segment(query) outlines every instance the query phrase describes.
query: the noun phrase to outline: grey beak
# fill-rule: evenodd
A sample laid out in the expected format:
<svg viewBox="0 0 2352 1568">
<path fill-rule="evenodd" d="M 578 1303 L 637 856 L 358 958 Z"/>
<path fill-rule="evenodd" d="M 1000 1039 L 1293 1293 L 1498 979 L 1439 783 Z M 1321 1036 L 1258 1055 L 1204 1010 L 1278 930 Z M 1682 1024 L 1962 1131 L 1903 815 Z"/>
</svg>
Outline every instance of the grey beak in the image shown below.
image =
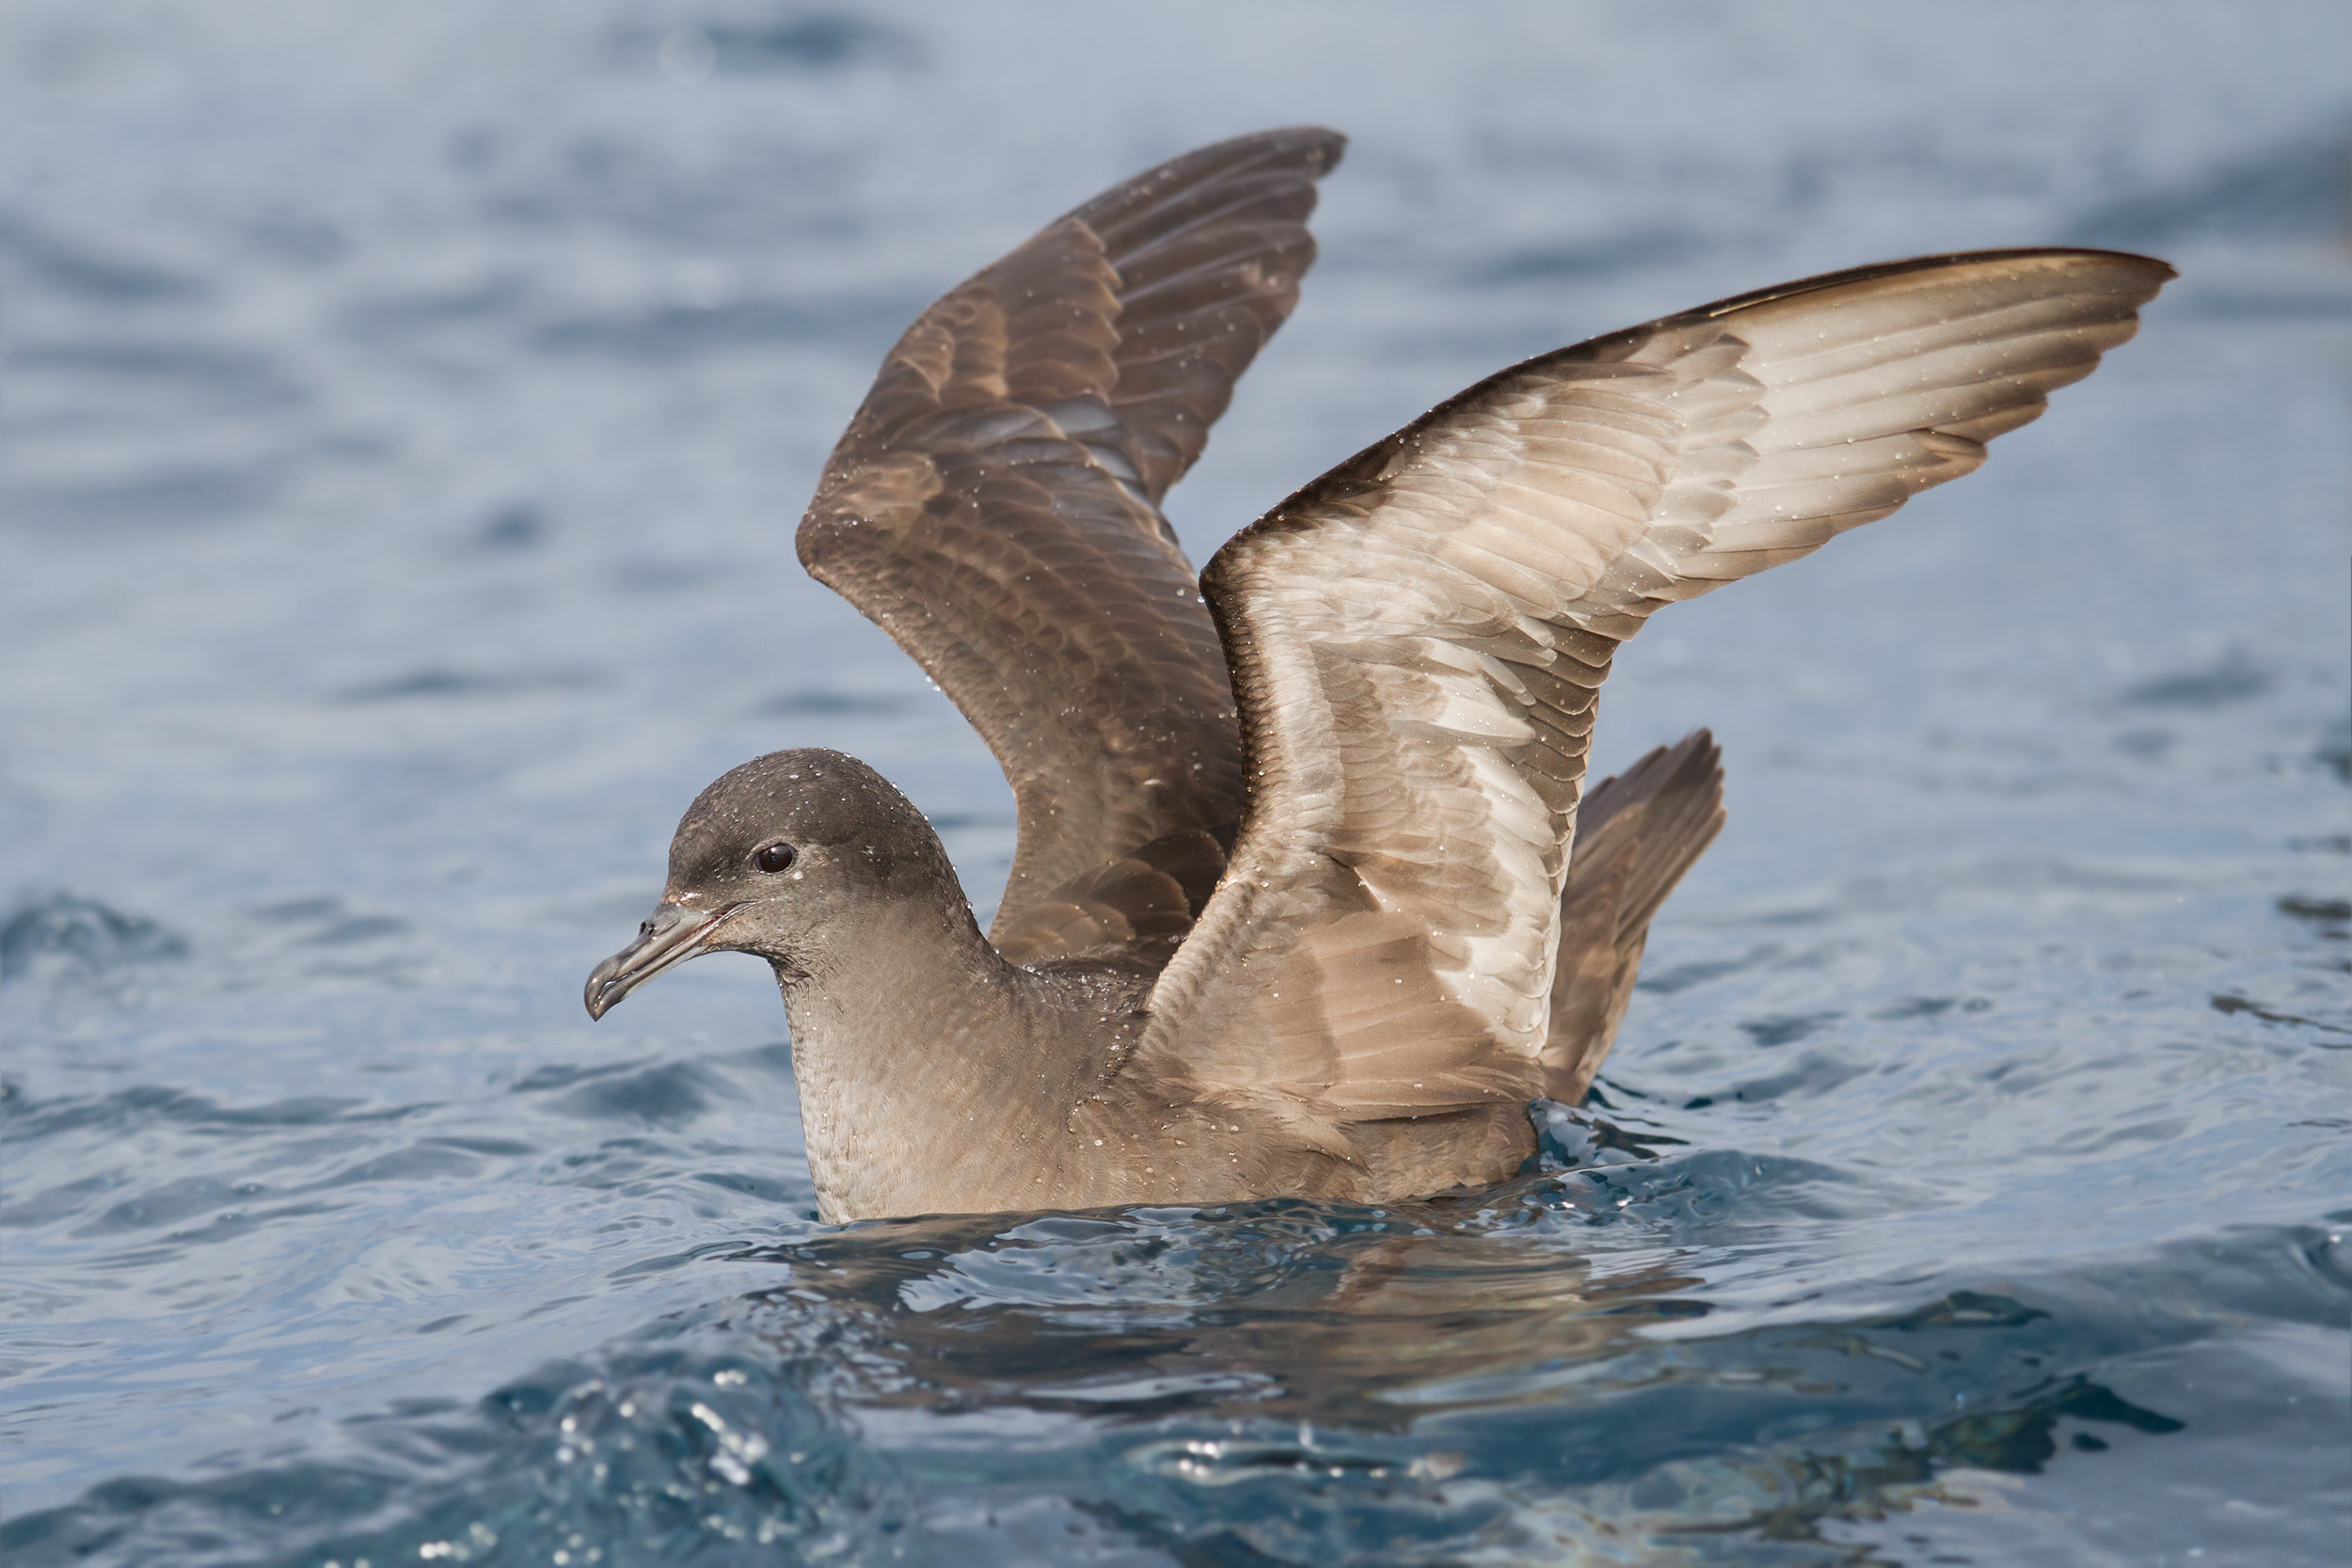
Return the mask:
<svg viewBox="0 0 2352 1568">
<path fill-rule="evenodd" d="M 717 927 L 742 907 L 739 902 L 710 911 L 664 901 L 642 926 L 635 941 L 596 967 L 587 983 L 583 999 L 591 1018 L 597 1019 L 639 985 L 665 970 L 706 951 Z"/>
</svg>

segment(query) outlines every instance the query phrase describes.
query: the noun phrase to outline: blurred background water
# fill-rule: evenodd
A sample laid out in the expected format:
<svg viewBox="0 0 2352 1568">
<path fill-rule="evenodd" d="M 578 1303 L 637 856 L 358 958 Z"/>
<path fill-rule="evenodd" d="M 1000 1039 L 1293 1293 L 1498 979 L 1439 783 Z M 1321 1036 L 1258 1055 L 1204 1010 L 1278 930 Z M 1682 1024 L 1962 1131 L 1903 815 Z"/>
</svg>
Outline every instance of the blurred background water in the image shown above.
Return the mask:
<svg viewBox="0 0 2352 1568">
<path fill-rule="evenodd" d="M 787 0 L 508 0 L 493 6 L 17 0 L 0 12 L 0 1549 L 9 1563 L 1217 1562 L 2339 1563 L 2352 1525 L 2352 981 L 2345 509 L 2352 467 L 2352 12 L 2327 6 L 804 6 Z M 1601 721 L 1605 768 L 1707 722 L 1725 746 L 1731 825 L 1660 921 L 1644 986 L 1593 1104 L 1551 1120 L 1549 1171 L 1489 1194 L 1377 1213 L 1307 1205 L 818 1227 L 772 984 L 750 958 L 697 963 L 592 1027 L 578 987 L 649 904 L 678 811 L 723 768 L 787 744 L 856 751 L 930 811 L 983 906 L 1009 859 L 1011 802 L 984 751 L 911 663 L 794 563 L 790 528 L 883 348 L 932 296 L 1100 186 L 1200 142 L 1311 119 L 1355 135 L 1316 219 L 1325 260 L 1172 506 L 1195 559 L 1297 483 L 1503 361 L 1762 283 L 1906 253 L 2065 241 L 2153 250 L 2183 269 L 2136 341 L 1971 478 L 1796 566 L 1663 616 L 1622 658 Z"/>
</svg>

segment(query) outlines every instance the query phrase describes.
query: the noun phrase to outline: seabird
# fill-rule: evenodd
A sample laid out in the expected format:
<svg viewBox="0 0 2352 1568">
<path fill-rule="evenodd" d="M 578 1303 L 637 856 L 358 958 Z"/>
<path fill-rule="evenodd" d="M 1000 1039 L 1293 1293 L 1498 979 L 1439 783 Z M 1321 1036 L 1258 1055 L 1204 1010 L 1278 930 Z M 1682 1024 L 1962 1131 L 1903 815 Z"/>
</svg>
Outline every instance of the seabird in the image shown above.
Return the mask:
<svg viewBox="0 0 2352 1568">
<path fill-rule="evenodd" d="M 985 937 L 931 826 L 887 780 L 846 754 L 797 749 L 746 762 L 703 791 L 676 829 L 663 897 L 632 943 L 596 968 L 585 990 L 592 1016 L 679 960 L 723 949 L 766 958 L 782 989 L 813 1177 L 823 1219 L 1295 1196 L 1377 1203 L 1507 1178 L 1534 1148 L 1531 1101 L 1581 1099 L 1623 1019 L 1652 914 L 1723 824 L 1718 751 L 1703 730 L 1588 791 L 1582 785 L 1597 697 L 1616 649 L 1660 608 L 1800 556 L 1982 462 L 1989 439 L 2038 418 L 2050 389 L 2087 376 L 2173 272 L 2157 260 L 2083 248 L 2016 249 L 1896 261 L 1758 291 L 1531 358 L 1492 374 L 1296 492 L 1226 545 L 1197 578 L 1160 509 L 1254 356 L 1292 309 L 1315 250 L 1305 223 L 1344 138 L 1312 126 L 1241 137 L 1162 164 L 1084 204 L 932 305 L 898 341 L 829 462 L 797 536 L 803 564 L 889 632 L 969 717 L 1002 766 L 1018 802 L 1018 853 Z"/>
</svg>

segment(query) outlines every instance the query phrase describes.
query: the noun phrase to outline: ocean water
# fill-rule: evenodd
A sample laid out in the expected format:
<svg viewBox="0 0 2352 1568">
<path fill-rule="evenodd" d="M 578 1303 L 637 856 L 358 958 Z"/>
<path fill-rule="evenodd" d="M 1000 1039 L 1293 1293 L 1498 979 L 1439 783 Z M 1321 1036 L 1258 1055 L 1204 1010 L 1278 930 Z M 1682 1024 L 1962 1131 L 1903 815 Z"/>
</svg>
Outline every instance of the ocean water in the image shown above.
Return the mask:
<svg viewBox="0 0 2352 1568">
<path fill-rule="evenodd" d="M 13 1564 L 1153 1563 L 2337 1564 L 2352 1533 L 2352 12 L 2188 6 L 799 7 L 750 0 L 353 5 L 18 0 L 0 14 L 0 1548 Z M 691 964 L 591 1025 L 578 989 L 656 895 L 670 827 L 707 779 L 761 751 L 824 743 L 866 756 L 930 812 L 983 907 L 1009 861 L 1011 801 L 978 741 L 885 638 L 799 572 L 790 529 L 883 348 L 928 300 L 1063 209 L 1155 159 L 1245 129 L 1312 119 L 1356 136 L 1316 219 L 1325 257 L 1172 508 L 1196 558 L 1302 481 L 1503 361 L 1766 282 L 1907 253 L 2062 241 L 2151 250 L 2181 267 L 2140 335 L 1970 477 L 1788 569 L 1666 613 L 1626 653 L 1602 708 L 1604 768 L 1707 722 L 1725 748 L 1730 826 L 1662 913 L 1632 1013 L 1591 1104 L 1548 1113 L 1545 1168 L 1494 1191 L 1375 1212 L 1298 1204 L 817 1225 L 774 989 L 753 959 Z"/>
</svg>

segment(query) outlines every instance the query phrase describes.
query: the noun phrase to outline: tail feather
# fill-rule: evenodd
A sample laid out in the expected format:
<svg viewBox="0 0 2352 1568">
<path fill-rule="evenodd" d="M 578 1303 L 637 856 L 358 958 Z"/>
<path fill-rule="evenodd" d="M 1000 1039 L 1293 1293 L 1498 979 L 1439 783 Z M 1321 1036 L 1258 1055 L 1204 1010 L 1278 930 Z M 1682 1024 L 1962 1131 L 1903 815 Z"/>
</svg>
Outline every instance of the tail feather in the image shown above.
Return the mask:
<svg viewBox="0 0 2352 1568">
<path fill-rule="evenodd" d="M 1562 902 L 1563 918 L 1551 1001 L 1551 1024 L 1543 1053 L 1548 1097 L 1572 1105 L 1581 1101 L 1610 1049 L 1630 999 L 1651 920 L 1674 887 L 1711 842 L 1724 824 L 1720 752 L 1708 730 L 1701 729 L 1672 747 L 1655 749 L 1622 775 L 1606 780 L 1586 794 L 1578 810 L 1576 840 Z"/>
</svg>

